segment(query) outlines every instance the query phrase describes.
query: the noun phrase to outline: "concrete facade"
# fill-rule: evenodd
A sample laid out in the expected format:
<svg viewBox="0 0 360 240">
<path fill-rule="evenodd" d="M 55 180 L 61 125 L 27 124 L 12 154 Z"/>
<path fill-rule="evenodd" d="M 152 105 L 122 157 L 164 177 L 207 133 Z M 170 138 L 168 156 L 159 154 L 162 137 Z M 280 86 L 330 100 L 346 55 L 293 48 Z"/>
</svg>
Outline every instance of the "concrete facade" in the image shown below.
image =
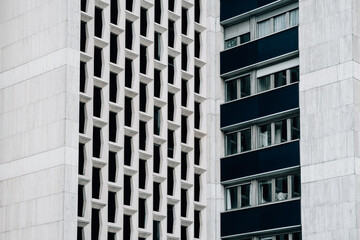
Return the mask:
<svg viewBox="0 0 360 240">
<path fill-rule="evenodd" d="M 360 100 L 358 92 L 360 91 L 359 52 L 359 12 L 360 8 L 359 1 L 353 0 L 339 0 L 327 1 L 299 0 L 300 13 L 299 34 L 300 68 L 301 79 L 300 84 L 301 133 L 301 150 L 302 194 L 301 206 L 302 212 L 302 232 L 304 240 L 317 239 L 359 239 L 359 201 L 360 197 L 358 189 L 360 183 L 359 172 L 359 108 Z"/>
<path fill-rule="evenodd" d="M 77 174 L 78 136 L 78 105 L 79 39 L 79 21 L 80 17 L 78 1 L 73 0 L 37 1 L 5 0 L 0 3 L 0 145 L 0 239 L 76 239 Z"/>
</svg>

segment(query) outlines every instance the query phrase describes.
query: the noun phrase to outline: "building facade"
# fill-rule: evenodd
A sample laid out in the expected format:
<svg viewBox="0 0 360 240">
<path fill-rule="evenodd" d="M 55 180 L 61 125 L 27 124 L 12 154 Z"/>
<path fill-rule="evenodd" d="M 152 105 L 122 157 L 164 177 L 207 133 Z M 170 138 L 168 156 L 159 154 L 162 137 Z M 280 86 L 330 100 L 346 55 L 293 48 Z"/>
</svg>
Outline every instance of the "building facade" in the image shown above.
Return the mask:
<svg viewBox="0 0 360 240">
<path fill-rule="evenodd" d="M 359 65 L 360 5 L 356 0 L 50 0 L 1 0 L 0 5 L 0 129 L 0 239 L 80 239 L 137 240 L 148 239 L 311 240 L 360 240 L 359 223 L 359 142 L 360 69 Z"/>
</svg>

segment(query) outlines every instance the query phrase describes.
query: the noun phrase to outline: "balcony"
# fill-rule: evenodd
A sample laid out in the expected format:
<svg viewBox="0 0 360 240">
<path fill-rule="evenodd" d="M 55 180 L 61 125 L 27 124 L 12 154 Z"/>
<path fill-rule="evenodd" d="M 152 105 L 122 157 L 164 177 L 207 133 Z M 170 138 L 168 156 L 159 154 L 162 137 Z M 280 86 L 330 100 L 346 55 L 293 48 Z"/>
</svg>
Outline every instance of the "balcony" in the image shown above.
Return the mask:
<svg viewBox="0 0 360 240">
<path fill-rule="evenodd" d="M 301 225 L 300 208 L 300 200 L 295 200 L 276 204 L 267 205 L 251 208 L 240 210 L 221 213 L 221 235 L 222 237 L 253 232 L 295 226 Z"/>
<path fill-rule="evenodd" d="M 299 107 L 299 83 L 286 86 L 266 92 L 259 94 L 254 95 L 243 99 L 239 99 L 235 101 L 229 102 L 221 105 L 221 127 L 230 126 L 239 123 L 262 117 L 276 113 L 281 112 Z"/>
<path fill-rule="evenodd" d="M 261 149 L 230 156 L 221 159 L 221 182 L 226 181 L 243 177 L 267 172 L 290 167 L 300 166 L 299 141 L 290 142 Z"/>
<path fill-rule="evenodd" d="M 220 68 L 221 74 L 223 74 L 239 69 L 258 63 L 280 56 L 284 55 L 298 50 L 298 27 L 294 27 L 259 39 L 258 39 L 228 50 L 221 52 L 220 57 Z"/>
<path fill-rule="evenodd" d="M 222 21 L 236 16 L 261 7 L 270 3 L 278 1 L 279 0 L 250 0 L 221 0 L 221 4 L 220 9 L 221 7 L 220 17 L 220 21 Z"/>
</svg>

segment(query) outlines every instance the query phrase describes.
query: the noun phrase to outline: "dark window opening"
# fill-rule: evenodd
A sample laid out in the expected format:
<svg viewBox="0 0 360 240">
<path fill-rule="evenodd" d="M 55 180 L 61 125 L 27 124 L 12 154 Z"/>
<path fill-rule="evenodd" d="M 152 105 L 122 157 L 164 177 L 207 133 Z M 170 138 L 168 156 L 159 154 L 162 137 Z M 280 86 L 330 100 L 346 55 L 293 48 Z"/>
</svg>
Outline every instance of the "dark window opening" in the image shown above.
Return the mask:
<svg viewBox="0 0 360 240">
<path fill-rule="evenodd" d="M 188 10 L 186 8 L 182 8 L 182 12 L 181 16 L 182 22 L 182 34 L 187 35 L 188 27 L 188 18 L 187 13 L 188 15 Z"/>
<path fill-rule="evenodd" d="M 187 80 L 182 79 L 181 91 L 182 95 L 181 100 L 181 105 L 185 107 L 187 106 L 188 91 L 187 86 Z"/>
<path fill-rule="evenodd" d="M 174 216 L 174 206 L 169 204 L 167 206 L 167 233 L 173 233 Z"/>
<path fill-rule="evenodd" d="M 117 130 L 117 113 L 113 112 L 110 111 L 109 116 L 109 141 L 114 142 L 116 142 Z"/>
<path fill-rule="evenodd" d="M 145 189 L 146 185 L 146 160 L 139 159 L 139 188 L 141 189 Z"/>
<path fill-rule="evenodd" d="M 125 60 L 125 87 L 131 88 L 132 86 L 132 60 L 127 58 Z"/>
<path fill-rule="evenodd" d="M 200 9 L 200 0 L 195 0 L 195 14 L 194 12 L 195 18 L 195 22 L 200 23 L 201 10 Z"/>
<path fill-rule="evenodd" d="M 80 31 L 81 29 L 80 45 L 80 50 L 83 52 L 87 51 L 86 50 L 86 43 L 87 39 L 86 32 L 86 26 L 87 26 L 86 22 L 82 21 L 81 22 L 81 27 Z"/>
<path fill-rule="evenodd" d="M 101 8 L 95 7 L 94 21 L 95 23 L 95 36 L 101 38 L 102 36 L 103 21 L 102 16 L 102 12 L 103 10 Z"/>
<path fill-rule="evenodd" d="M 242 44 L 250 41 L 250 33 L 248 33 L 240 35 L 240 43 Z"/>
<path fill-rule="evenodd" d="M 128 136 L 125 136 L 124 139 L 124 164 L 128 166 L 131 166 L 132 154 L 132 138 Z"/>
<path fill-rule="evenodd" d="M 155 69 L 154 72 L 154 96 L 160 98 L 161 86 L 161 71 L 157 69 Z"/>
<path fill-rule="evenodd" d="M 146 200 L 141 198 L 139 198 L 139 211 L 138 220 L 138 224 L 140 228 L 145 228 L 146 220 Z"/>
<path fill-rule="evenodd" d="M 157 32 L 155 32 L 154 35 L 154 58 L 159 61 L 161 60 L 161 34 Z"/>
<path fill-rule="evenodd" d="M 146 46 L 140 45 L 140 73 L 146 74 L 147 64 L 147 50 Z"/>
<path fill-rule="evenodd" d="M 140 35 L 145 36 L 146 38 L 147 34 L 147 23 L 148 25 L 147 16 L 147 9 L 143 8 L 141 8 L 140 13 Z"/>
<path fill-rule="evenodd" d="M 117 44 L 118 36 L 112 33 L 110 35 L 110 62 L 117 64 L 115 63 L 117 63 L 118 51 L 118 46 Z"/>
<path fill-rule="evenodd" d="M 183 143 L 187 143 L 187 135 L 188 131 L 187 126 L 187 117 L 182 115 L 181 118 L 181 142 Z"/>
<path fill-rule="evenodd" d="M 131 127 L 132 117 L 132 99 L 127 97 L 125 97 L 125 111 L 124 115 L 125 121 L 125 126 Z"/>
<path fill-rule="evenodd" d="M 183 226 L 181 226 L 181 240 L 187 240 L 187 227 Z"/>
<path fill-rule="evenodd" d="M 126 10 L 130 11 L 131 13 L 133 9 L 133 0 L 126 0 Z"/>
<path fill-rule="evenodd" d="M 132 194 L 131 185 L 131 176 L 125 175 L 124 176 L 124 204 L 129 206 L 131 202 L 131 192 Z"/>
<path fill-rule="evenodd" d="M 79 132 L 81 133 L 85 133 L 85 122 L 86 110 L 85 103 L 81 102 L 80 101 L 79 117 Z"/>
<path fill-rule="evenodd" d="M 127 239 L 129 240 L 131 237 L 131 216 L 125 215 L 124 214 L 123 225 L 124 229 L 123 230 L 123 239 Z"/>
<path fill-rule="evenodd" d="M 168 83 L 173 84 L 174 84 L 174 76 L 175 78 L 174 73 L 175 75 L 174 66 L 174 58 L 169 56 L 168 59 Z"/>
<path fill-rule="evenodd" d="M 92 209 L 91 220 L 91 239 L 94 240 L 98 240 L 99 238 L 100 220 L 100 210 L 96 209 Z"/>
<path fill-rule="evenodd" d="M 116 233 L 110 232 L 108 232 L 108 240 L 116 240 Z"/>
<path fill-rule="evenodd" d="M 154 182 L 153 186 L 154 190 L 153 197 L 153 210 L 155 211 L 159 211 L 160 205 L 160 183 Z"/>
<path fill-rule="evenodd" d="M 181 189 L 181 215 L 182 217 L 186 217 L 187 215 L 187 190 L 185 189 Z"/>
<path fill-rule="evenodd" d="M 200 236 L 200 211 L 195 210 L 194 217 L 194 236 L 195 238 L 199 238 Z"/>
<path fill-rule="evenodd" d="M 83 227 L 77 227 L 77 240 L 83 240 L 84 238 L 83 231 Z"/>
<path fill-rule="evenodd" d="M 200 198 L 200 176 L 199 174 L 195 174 L 194 179 L 194 201 L 199 202 Z"/>
<path fill-rule="evenodd" d="M 195 47 L 194 45 L 195 49 L 194 54 L 196 58 L 200 58 L 200 51 L 201 47 L 200 40 L 200 32 L 195 31 Z"/>
<path fill-rule="evenodd" d="M 101 146 L 102 142 L 101 141 L 101 128 L 95 127 L 93 127 L 93 157 L 98 158 L 100 158 Z"/>
<path fill-rule="evenodd" d="M 194 108 L 194 126 L 196 129 L 200 129 L 200 116 L 201 118 L 200 111 L 200 103 L 196 102 L 195 101 Z"/>
<path fill-rule="evenodd" d="M 200 91 L 200 85 L 201 81 L 200 74 L 200 68 L 195 66 L 194 73 L 195 71 L 194 76 L 195 74 L 194 79 L 194 89 L 195 93 L 198 93 L 199 95 Z"/>
<path fill-rule="evenodd" d="M 174 94 L 170 93 L 168 93 L 168 120 L 173 121 L 174 119 L 174 107 L 175 109 L 174 102 Z"/>
<path fill-rule="evenodd" d="M 81 11 L 86 12 L 87 4 L 87 0 L 81 0 Z"/>
<path fill-rule="evenodd" d="M 80 217 L 83 217 L 84 215 L 83 216 L 84 210 L 84 186 L 82 185 L 78 185 L 78 215 L 76 216 Z"/>
<path fill-rule="evenodd" d="M 116 175 L 117 169 L 116 158 L 117 154 L 114 152 L 109 151 L 109 161 L 108 172 L 109 182 L 116 182 Z"/>
<path fill-rule="evenodd" d="M 110 8 L 111 7 L 110 13 L 111 23 L 117 25 L 118 19 L 118 0 L 111 0 Z"/>
<path fill-rule="evenodd" d="M 146 122 L 140 121 L 139 124 L 139 146 L 140 150 L 144 150 L 145 152 L 146 148 L 146 142 L 147 138 L 146 129 Z"/>
<path fill-rule="evenodd" d="M 93 113 L 95 117 L 101 117 L 102 101 L 102 97 L 101 88 L 94 86 L 93 101 Z"/>
<path fill-rule="evenodd" d="M 154 161 L 153 166 L 154 169 L 152 170 L 156 173 L 159 173 L 160 171 L 161 158 L 160 155 L 160 145 L 154 144 L 154 150 L 153 148 L 154 153 L 153 160 Z"/>
<path fill-rule="evenodd" d="M 97 47 L 95 47 L 94 50 L 94 76 L 97 77 L 101 78 L 102 70 L 102 49 Z"/>
<path fill-rule="evenodd" d="M 147 85 L 143 83 L 140 82 L 140 97 L 139 95 L 140 99 L 140 111 L 145 112 L 146 112 L 147 95 L 147 90 L 146 92 Z"/>
<path fill-rule="evenodd" d="M 78 160 L 79 158 L 78 174 L 83 175 L 84 175 L 85 169 L 84 170 L 85 160 L 85 145 L 81 143 L 79 143 L 79 151 L 78 155 L 79 153 Z"/>
<path fill-rule="evenodd" d="M 101 178 L 101 170 L 98 168 L 93 167 L 92 176 L 92 198 L 99 199 L 100 197 Z"/>
<path fill-rule="evenodd" d="M 161 113 L 160 110 L 162 109 L 158 108 L 160 107 L 154 106 L 154 124 L 153 122 L 154 130 L 154 134 L 156 135 L 160 135 L 160 127 L 161 123 L 160 114 Z"/>
<path fill-rule="evenodd" d="M 181 68 L 182 70 L 187 71 L 188 58 L 187 49 L 187 45 L 182 43 L 181 58 L 182 56 Z"/>
<path fill-rule="evenodd" d="M 175 0 L 169 0 L 168 3 L 168 7 L 170 11 L 174 12 L 175 2 Z"/>
<path fill-rule="evenodd" d="M 169 19 L 168 26 L 168 46 L 174 48 L 175 32 L 175 22 L 170 20 Z"/>
<path fill-rule="evenodd" d="M 80 64 L 80 92 L 81 92 L 85 93 L 86 83 L 86 63 L 81 61 Z"/>
<path fill-rule="evenodd" d="M 109 98 L 110 102 L 112 102 L 116 103 L 117 101 L 117 74 L 112 72 L 110 72 L 110 85 L 109 89 L 110 93 L 109 94 Z"/>
<path fill-rule="evenodd" d="M 170 167 L 168 167 L 167 178 L 168 183 L 167 188 L 167 194 L 173 196 L 174 186 L 174 168 Z"/>
<path fill-rule="evenodd" d="M 160 24 L 161 22 L 161 1 L 159 0 L 155 0 L 155 9 L 154 13 L 155 17 L 155 22 Z"/>
<path fill-rule="evenodd" d="M 158 221 L 153 221 L 153 240 L 160 240 L 161 235 L 160 230 L 160 222 Z"/>
<path fill-rule="evenodd" d="M 108 222 L 110 222 L 115 223 L 116 207 L 116 193 L 114 192 L 108 192 Z"/>
<path fill-rule="evenodd" d="M 132 22 L 127 20 L 126 19 L 125 32 L 125 37 L 126 35 L 125 40 L 126 38 L 125 44 L 125 48 L 126 48 L 131 50 L 132 48 L 133 37 L 132 26 Z"/>
<path fill-rule="evenodd" d="M 187 161 L 187 153 L 185 152 L 181 152 L 181 178 L 182 180 L 186 180 L 187 178 L 187 170 L 188 166 Z"/>
<path fill-rule="evenodd" d="M 168 154 L 167 154 L 169 158 L 173 158 L 174 152 L 174 131 L 170 130 L 168 130 Z"/>
<path fill-rule="evenodd" d="M 195 138 L 194 143 L 194 161 L 195 165 L 200 165 L 200 153 L 201 155 L 200 148 L 200 140 L 199 138 Z"/>
</svg>

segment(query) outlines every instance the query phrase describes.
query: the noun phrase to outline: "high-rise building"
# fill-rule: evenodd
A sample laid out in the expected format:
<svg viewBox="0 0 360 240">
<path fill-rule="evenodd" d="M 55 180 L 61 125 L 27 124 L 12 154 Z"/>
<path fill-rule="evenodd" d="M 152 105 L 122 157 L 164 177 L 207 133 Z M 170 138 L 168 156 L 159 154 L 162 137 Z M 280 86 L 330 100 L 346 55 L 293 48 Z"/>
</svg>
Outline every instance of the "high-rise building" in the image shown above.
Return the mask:
<svg viewBox="0 0 360 240">
<path fill-rule="evenodd" d="M 360 77 L 359 65 L 360 5 L 358 0 L 28 0 L 1 0 L 0 8 L 0 239 L 47 240 L 51 239 L 106 240 L 220 239 L 227 240 L 360 240 L 359 181 Z"/>
</svg>

